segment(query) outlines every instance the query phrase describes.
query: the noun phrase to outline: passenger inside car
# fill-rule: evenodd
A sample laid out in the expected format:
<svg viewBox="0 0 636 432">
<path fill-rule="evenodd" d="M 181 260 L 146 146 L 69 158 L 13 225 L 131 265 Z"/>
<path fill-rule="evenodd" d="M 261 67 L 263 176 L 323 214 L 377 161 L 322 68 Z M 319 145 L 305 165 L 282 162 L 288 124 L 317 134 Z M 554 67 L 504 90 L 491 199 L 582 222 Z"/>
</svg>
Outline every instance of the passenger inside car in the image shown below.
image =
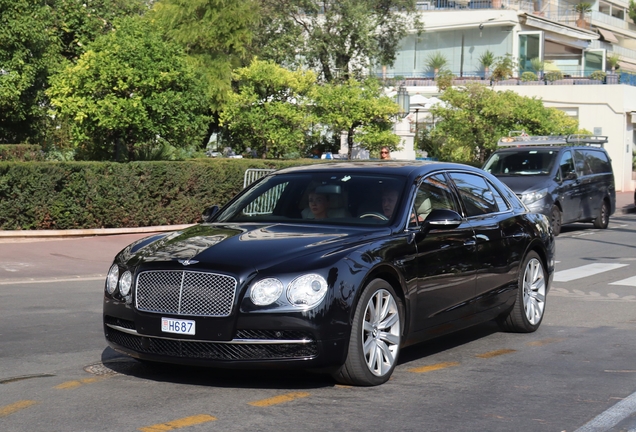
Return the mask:
<svg viewBox="0 0 636 432">
<path fill-rule="evenodd" d="M 312 219 L 341 218 L 349 216 L 342 204 L 342 195 L 338 194 L 333 194 L 323 193 L 318 189 L 316 188 L 309 191 L 307 203 L 309 204 L 303 209 L 301 214 L 303 219 Z"/>
</svg>

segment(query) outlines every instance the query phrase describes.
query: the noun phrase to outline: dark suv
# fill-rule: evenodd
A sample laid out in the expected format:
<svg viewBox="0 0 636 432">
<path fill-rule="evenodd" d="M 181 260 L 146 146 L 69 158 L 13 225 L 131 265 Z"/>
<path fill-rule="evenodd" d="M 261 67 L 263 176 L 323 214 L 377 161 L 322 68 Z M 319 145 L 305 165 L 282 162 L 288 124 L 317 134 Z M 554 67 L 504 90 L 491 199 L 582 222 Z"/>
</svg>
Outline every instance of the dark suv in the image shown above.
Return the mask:
<svg viewBox="0 0 636 432">
<path fill-rule="evenodd" d="M 602 147 L 607 141 L 607 137 L 574 135 L 566 136 L 532 136 L 522 135 L 502 138 L 499 142 L 500 149 L 494 152 L 484 165 L 482 169 L 496 176 L 513 190 L 521 199 L 531 212 L 544 214 L 549 217 L 555 235 L 559 235 L 562 224 L 576 222 L 593 222 L 596 228 L 607 228 L 610 216 L 615 210 L 615 183 L 610 158 Z"/>
</svg>

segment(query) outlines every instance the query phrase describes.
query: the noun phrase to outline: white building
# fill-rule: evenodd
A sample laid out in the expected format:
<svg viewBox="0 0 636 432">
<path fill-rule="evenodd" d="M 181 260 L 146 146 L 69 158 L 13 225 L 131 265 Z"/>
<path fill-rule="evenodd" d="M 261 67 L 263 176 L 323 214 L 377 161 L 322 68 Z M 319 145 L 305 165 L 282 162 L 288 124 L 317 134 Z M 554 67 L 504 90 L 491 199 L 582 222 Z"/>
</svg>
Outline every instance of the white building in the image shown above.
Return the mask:
<svg viewBox="0 0 636 432">
<path fill-rule="evenodd" d="M 493 87 L 497 90 L 512 90 L 521 95 L 540 97 L 546 106 L 558 108 L 578 119 L 580 127 L 610 138 L 606 148 L 611 156 L 616 178 L 617 191 L 633 190 L 636 184 L 632 177 L 632 152 L 635 147 L 634 123 L 636 123 L 636 76 L 627 72 L 636 72 L 636 26 L 628 16 L 628 2 L 622 0 L 594 1 L 590 11 L 577 12 L 577 2 L 550 0 L 431 0 L 417 2 L 425 32 L 407 36 L 402 43 L 393 67 L 379 66 L 375 73 L 394 85 L 405 85 L 410 95 L 434 96 L 438 93 L 428 61 L 433 54 L 439 54 L 447 60 L 446 66 L 457 78 L 454 85 L 460 85 L 466 80 L 481 80 L 489 85 L 489 73 L 480 62 L 480 57 L 488 50 L 498 57 L 510 55 L 518 62 L 517 75 L 512 79 L 498 83 Z M 545 62 L 544 74 L 551 70 L 561 71 L 562 80 L 523 82 L 517 78 L 524 72 L 533 71 L 532 62 L 535 57 Z M 394 158 L 414 159 L 413 130 L 407 119 L 396 125 L 396 132 L 403 137 L 403 149 L 393 154 Z M 605 71 L 608 67 L 608 58 L 619 56 L 619 74 L 610 73 L 604 82 L 589 78 L 594 71 Z M 417 111 L 424 120 L 426 108 Z M 410 118 L 411 122 L 416 109 L 412 105 Z"/>
</svg>

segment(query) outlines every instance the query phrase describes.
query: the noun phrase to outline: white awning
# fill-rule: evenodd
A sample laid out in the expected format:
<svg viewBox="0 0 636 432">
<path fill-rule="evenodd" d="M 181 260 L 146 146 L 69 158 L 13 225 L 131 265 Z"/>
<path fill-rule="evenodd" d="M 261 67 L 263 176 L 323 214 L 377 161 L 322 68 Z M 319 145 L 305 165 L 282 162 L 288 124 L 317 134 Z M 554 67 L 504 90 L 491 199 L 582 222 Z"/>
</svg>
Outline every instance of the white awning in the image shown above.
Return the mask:
<svg viewBox="0 0 636 432">
<path fill-rule="evenodd" d="M 597 29 L 605 41 L 613 43 L 619 43 L 619 42 L 615 35 L 610 31 L 605 29 L 599 28 L 597 28 Z"/>
<path fill-rule="evenodd" d="M 543 17 L 533 16 L 535 15 L 525 14 L 525 25 L 541 29 L 547 32 L 551 32 L 554 34 L 571 38 L 575 40 L 588 41 L 599 39 L 599 35 L 590 31 L 580 29 L 549 20 Z M 546 32 L 546 38 L 548 38 L 548 34 Z"/>
</svg>

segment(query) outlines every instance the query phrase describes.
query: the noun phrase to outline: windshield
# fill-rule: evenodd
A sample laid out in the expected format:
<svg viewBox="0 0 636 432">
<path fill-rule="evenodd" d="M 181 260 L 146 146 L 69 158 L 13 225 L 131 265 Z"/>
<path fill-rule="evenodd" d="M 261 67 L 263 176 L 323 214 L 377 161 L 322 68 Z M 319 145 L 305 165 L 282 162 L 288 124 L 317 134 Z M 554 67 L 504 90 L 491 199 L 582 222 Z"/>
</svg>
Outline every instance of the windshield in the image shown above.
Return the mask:
<svg viewBox="0 0 636 432">
<path fill-rule="evenodd" d="M 516 151 L 497 152 L 493 154 L 483 167 L 484 170 L 494 175 L 548 175 L 550 172 L 555 162 L 559 150 L 546 149 L 542 150 L 520 149 Z"/>
<path fill-rule="evenodd" d="M 364 226 L 373 225 L 388 225 L 395 217 L 401 204 L 406 178 L 381 175 L 349 173 L 343 171 L 328 173 L 293 173 L 272 175 L 257 183 L 225 209 L 215 218 L 215 222 L 273 222 L 322 224 L 329 223 Z"/>
</svg>

